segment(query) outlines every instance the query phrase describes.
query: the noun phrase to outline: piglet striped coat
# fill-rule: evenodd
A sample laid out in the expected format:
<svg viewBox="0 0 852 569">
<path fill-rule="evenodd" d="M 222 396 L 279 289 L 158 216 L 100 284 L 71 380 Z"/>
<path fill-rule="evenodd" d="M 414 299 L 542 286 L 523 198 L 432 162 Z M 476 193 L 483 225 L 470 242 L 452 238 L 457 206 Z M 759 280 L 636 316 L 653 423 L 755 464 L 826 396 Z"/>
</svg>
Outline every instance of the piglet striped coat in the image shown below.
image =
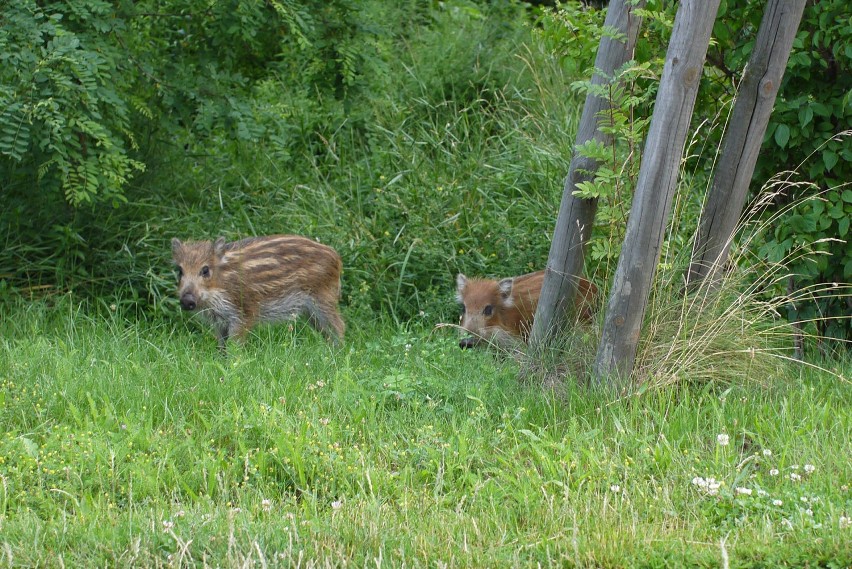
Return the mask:
<svg viewBox="0 0 852 569">
<path fill-rule="evenodd" d="M 229 338 L 242 340 L 255 324 L 262 322 L 275 322 L 305 316 L 311 325 L 332 341 L 342 341 L 345 325 L 336 306 L 340 295 L 341 258 L 333 248 L 293 234 L 249 238 L 229 243 L 221 237 L 215 241 L 183 242 L 177 239 L 172 240 L 173 257 L 179 273 L 178 295 L 182 309 L 190 311 L 197 310 L 209 318 L 216 332 L 220 348 L 224 349 Z"/>
</svg>

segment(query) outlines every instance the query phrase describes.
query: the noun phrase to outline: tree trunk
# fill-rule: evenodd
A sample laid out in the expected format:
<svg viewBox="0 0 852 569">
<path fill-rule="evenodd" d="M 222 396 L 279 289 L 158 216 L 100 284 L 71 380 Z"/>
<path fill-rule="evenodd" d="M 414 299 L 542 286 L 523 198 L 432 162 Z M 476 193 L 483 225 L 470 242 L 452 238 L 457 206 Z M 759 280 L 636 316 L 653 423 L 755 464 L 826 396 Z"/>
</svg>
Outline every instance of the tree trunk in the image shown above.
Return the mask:
<svg viewBox="0 0 852 569">
<path fill-rule="evenodd" d="M 530 337 L 530 345 L 538 345 L 547 341 L 555 331 L 564 326 L 577 294 L 578 275 L 582 274 L 585 244 L 591 232 L 597 207 L 597 199 L 582 199 L 572 195 L 579 183 L 592 180 L 599 164 L 595 161 L 575 153 L 570 163 L 568 176 L 565 180 L 559 213 L 546 267 L 542 289 Z M 624 0 L 613 0 L 609 6 L 604 26 L 626 36 L 626 40 L 614 39 L 608 35 L 601 38 L 595 61 L 596 71 L 591 81 L 594 86 L 607 83 L 618 68 L 631 59 L 641 19 L 631 12 L 645 4 L 643 0 L 635 6 L 628 5 Z M 575 142 L 575 148 L 593 139 L 599 140 L 605 145 L 612 145 L 612 136 L 598 131 L 598 114 L 609 108 L 610 102 L 606 99 L 589 93 L 586 98 Z"/>
<path fill-rule="evenodd" d="M 746 200 L 749 186 L 768 122 L 805 5 L 806 0 L 769 0 L 757 36 L 755 45 L 742 79 L 730 122 L 724 138 L 722 152 L 709 195 L 701 217 L 691 262 L 687 275 L 687 287 L 693 287 L 704 280 L 714 285 L 721 274 L 720 270 L 727 261 L 730 246 Z"/>
<path fill-rule="evenodd" d="M 624 386 L 632 371 L 642 324 L 672 202 L 681 158 L 699 85 L 710 36 L 720 0 L 682 0 L 677 13 L 641 164 L 639 177 L 629 217 L 625 238 L 609 298 L 602 335 L 594 367 L 596 381 L 618 387 Z"/>
</svg>

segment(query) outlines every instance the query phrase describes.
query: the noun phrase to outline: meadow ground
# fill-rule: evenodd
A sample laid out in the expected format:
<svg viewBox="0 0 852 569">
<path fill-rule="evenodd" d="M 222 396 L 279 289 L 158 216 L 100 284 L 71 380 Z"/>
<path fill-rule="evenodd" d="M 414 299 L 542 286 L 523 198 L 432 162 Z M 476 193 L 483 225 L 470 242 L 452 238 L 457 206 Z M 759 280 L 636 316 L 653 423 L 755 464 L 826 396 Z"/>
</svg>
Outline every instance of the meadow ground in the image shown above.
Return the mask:
<svg viewBox="0 0 852 569">
<path fill-rule="evenodd" d="M 844 378 L 791 364 L 782 375 L 747 384 L 685 382 L 619 399 L 587 387 L 567 385 L 557 393 L 517 381 L 517 364 L 488 353 L 458 350 L 452 330 L 434 330 L 427 317 L 408 326 L 351 321 L 345 346 L 335 350 L 301 324 L 258 329 L 246 346 L 220 357 L 211 334 L 191 320 L 141 322 L 118 315 L 94 316 L 63 300 L 56 305 L 11 303 L 4 306 L 0 334 L 0 566 L 163 566 L 612 567 L 846 567 L 852 564 L 852 390 L 849 364 L 828 363 Z"/>
</svg>

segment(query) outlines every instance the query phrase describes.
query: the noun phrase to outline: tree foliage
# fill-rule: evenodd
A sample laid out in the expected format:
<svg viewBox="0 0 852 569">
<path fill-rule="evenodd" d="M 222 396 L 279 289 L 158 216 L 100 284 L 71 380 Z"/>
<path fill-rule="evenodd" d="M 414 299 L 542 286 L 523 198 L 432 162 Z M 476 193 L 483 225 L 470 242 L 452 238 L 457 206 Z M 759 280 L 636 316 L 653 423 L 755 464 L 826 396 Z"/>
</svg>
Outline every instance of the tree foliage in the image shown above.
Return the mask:
<svg viewBox="0 0 852 569">
<path fill-rule="evenodd" d="M 126 56 L 113 39 L 124 27 L 124 21 L 115 18 L 112 3 L 95 1 L 44 4 L 29 0 L 6 4 L 0 17 L 0 121 L 0 170 L 9 183 L 25 185 L 27 192 L 61 193 L 74 206 L 104 202 L 116 204 L 121 201 L 125 184 L 144 165 L 128 154 L 138 146 L 131 127 L 131 112 L 127 97 L 136 75 L 126 64 Z"/>
</svg>

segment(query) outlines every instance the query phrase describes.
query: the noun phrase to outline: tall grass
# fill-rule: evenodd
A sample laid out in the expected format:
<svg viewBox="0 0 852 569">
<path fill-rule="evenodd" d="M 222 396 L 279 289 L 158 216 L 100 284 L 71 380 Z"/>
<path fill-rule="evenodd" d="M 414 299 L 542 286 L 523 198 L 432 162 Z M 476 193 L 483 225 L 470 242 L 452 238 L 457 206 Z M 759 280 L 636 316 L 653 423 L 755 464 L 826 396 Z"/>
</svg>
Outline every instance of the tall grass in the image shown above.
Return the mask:
<svg viewBox="0 0 852 569">
<path fill-rule="evenodd" d="M 353 321 L 345 347 L 334 350 L 306 326 L 259 328 L 244 348 L 234 348 L 226 360 L 217 355 L 214 339 L 191 319 L 138 324 L 117 309 L 108 317 L 94 317 L 64 297 L 51 307 L 41 303 L 8 305 L 0 336 L 0 431 L 0 565 L 53 565 L 230 566 L 431 565 L 439 561 L 457 566 L 578 566 L 719 565 L 724 551 L 733 564 L 795 566 L 806 562 L 842 566 L 852 562 L 848 502 L 852 421 L 849 410 L 850 385 L 816 370 L 787 370 L 765 386 L 732 383 L 726 390 L 681 384 L 613 402 L 607 394 L 569 386 L 551 396 L 516 382 L 516 365 L 455 347 L 455 337 L 423 327 Z M 692 480 L 699 477 L 725 481 L 714 495 Z"/>
</svg>

